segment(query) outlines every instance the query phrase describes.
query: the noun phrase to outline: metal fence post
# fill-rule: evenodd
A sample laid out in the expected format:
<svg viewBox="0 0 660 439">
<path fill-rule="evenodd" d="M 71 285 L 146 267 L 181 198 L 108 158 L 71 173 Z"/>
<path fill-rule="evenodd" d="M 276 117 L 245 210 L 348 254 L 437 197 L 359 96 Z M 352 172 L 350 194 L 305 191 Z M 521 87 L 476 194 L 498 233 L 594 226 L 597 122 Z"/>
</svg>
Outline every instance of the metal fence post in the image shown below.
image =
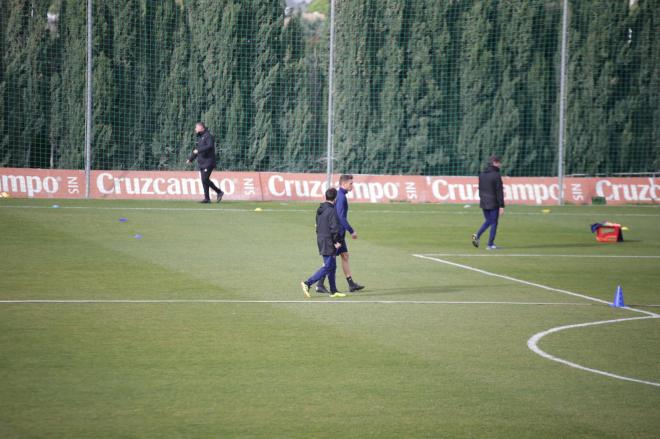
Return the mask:
<svg viewBox="0 0 660 439">
<path fill-rule="evenodd" d="M 560 80 L 559 113 L 558 152 L 558 166 L 557 171 L 558 175 L 559 195 L 559 205 L 564 205 L 564 189 L 563 185 L 564 173 L 564 156 L 565 134 L 565 113 L 566 91 L 566 67 L 568 52 L 567 42 L 568 38 L 568 0 L 563 0 L 563 7 L 562 30 Z"/>
<path fill-rule="evenodd" d="M 93 67 L 92 52 L 93 31 L 92 12 L 93 0 L 87 0 L 87 81 L 86 88 L 87 92 L 86 101 L 86 119 L 85 142 L 85 198 L 90 198 L 91 164 L 91 150 L 92 128 L 92 82 L 93 78 L 92 71 Z"/>
<path fill-rule="evenodd" d="M 334 111 L 333 110 L 333 97 L 334 91 L 333 87 L 334 79 L 334 36 L 335 14 L 335 0 L 331 0 L 330 5 L 330 28 L 329 51 L 328 84 L 328 100 L 327 143 L 327 179 L 328 187 L 331 187 L 333 183 L 333 163 L 334 157 L 333 134 Z"/>
</svg>

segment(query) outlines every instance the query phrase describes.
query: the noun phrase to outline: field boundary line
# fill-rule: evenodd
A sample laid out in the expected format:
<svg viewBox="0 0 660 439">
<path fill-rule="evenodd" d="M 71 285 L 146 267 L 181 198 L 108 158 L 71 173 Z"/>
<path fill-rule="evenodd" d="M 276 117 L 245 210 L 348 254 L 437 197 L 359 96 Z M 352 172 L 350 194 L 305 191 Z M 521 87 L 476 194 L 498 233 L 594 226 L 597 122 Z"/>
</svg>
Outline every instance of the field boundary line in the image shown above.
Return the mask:
<svg viewBox="0 0 660 439">
<path fill-rule="evenodd" d="M 531 286 L 542 289 L 560 293 L 604 304 L 610 304 L 607 301 L 582 294 L 556 288 L 532 282 L 527 281 L 509 276 L 499 274 L 476 268 L 468 265 L 456 263 L 435 257 L 419 254 L 413 254 L 412 256 L 419 258 L 441 263 L 463 269 L 476 272 L 481 274 Z"/>
<path fill-rule="evenodd" d="M 610 302 L 597 298 L 583 294 L 561 289 L 508 276 L 491 272 L 467 265 L 453 262 L 443 259 L 422 254 L 413 254 L 412 256 L 422 259 L 429 260 L 475 272 L 489 276 L 499 278 L 550 291 L 581 298 L 587 300 L 609 305 Z M 620 308 L 635 312 L 640 313 L 656 317 L 660 317 L 660 315 L 655 313 L 626 306 Z"/>
<path fill-rule="evenodd" d="M 577 324 L 566 325 L 552 328 L 534 335 L 527 341 L 527 345 L 530 350 L 542 357 L 568 366 L 572 368 L 578 369 L 612 378 L 644 384 L 653 386 L 660 387 L 660 383 L 633 378 L 615 374 L 601 370 L 587 367 L 555 356 L 548 353 L 539 348 L 538 344 L 541 339 L 546 336 L 563 330 L 579 328 L 630 321 L 660 318 L 660 316 L 645 316 L 641 317 L 637 317 L 609 320 Z"/>
<path fill-rule="evenodd" d="M 205 303 L 214 304 L 295 304 L 303 303 L 308 304 L 381 304 L 394 305 L 398 304 L 423 305 L 431 305 L 435 304 L 444 305 L 512 305 L 545 306 L 589 306 L 591 304 L 575 302 L 523 302 L 501 301 L 443 301 L 421 300 L 336 300 L 265 300 L 197 299 L 103 299 L 1 299 L 0 304 L 201 304 Z M 324 299 L 324 296 L 318 295 L 316 299 Z"/>
<path fill-rule="evenodd" d="M 660 255 L 600 255 L 578 254 L 516 254 L 514 253 L 510 254 L 504 253 L 490 254 L 458 253 L 454 254 L 450 253 L 428 253 L 424 256 L 449 257 L 532 257 L 549 258 L 553 257 L 572 258 L 592 258 L 637 259 L 660 259 Z"/>
</svg>

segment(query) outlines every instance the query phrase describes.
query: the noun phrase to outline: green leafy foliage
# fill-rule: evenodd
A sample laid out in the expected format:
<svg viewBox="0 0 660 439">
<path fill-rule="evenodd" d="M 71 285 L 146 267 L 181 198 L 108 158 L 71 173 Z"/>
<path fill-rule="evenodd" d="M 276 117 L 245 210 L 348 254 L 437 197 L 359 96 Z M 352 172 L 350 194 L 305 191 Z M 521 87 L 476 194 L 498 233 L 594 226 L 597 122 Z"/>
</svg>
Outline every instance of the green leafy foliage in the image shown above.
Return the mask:
<svg viewBox="0 0 660 439">
<path fill-rule="evenodd" d="M 473 175 L 493 152 L 504 156 L 506 175 L 552 176 L 557 173 L 559 69 L 562 5 L 560 0 L 501 1 L 368 0 L 336 3 L 333 129 L 335 169 L 340 172 L 445 175 Z M 137 0 L 95 1 L 93 11 L 93 111 L 92 166 L 97 169 L 182 169 L 193 143 L 193 123 L 202 119 L 217 137 L 221 167 L 226 169 L 322 172 L 326 165 L 330 2 L 318 0 L 286 16 L 283 2 L 260 0 L 168 0 L 152 2 Z M 633 2 L 570 1 L 566 129 L 566 173 L 600 174 L 657 172 L 660 168 L 660 54 L 657 49 L 660 18 L 660 0 Z M 7 0 L 0 3 L 0 167 L 82 168 L 85 133 L 87 2 L 70 0 Z"/>
</svg>

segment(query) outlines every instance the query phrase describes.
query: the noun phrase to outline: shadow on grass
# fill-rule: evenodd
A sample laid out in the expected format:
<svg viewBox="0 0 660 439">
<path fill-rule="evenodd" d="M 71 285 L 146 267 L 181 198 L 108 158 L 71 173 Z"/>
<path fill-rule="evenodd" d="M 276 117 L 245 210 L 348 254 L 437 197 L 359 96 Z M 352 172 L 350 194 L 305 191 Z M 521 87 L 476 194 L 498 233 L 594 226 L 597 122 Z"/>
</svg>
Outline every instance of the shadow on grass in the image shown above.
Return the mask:
<svg viewBox="0 0 660 439">
<path fill-rule="evenodd" d="M 410 295 L 423 294 L 444 295 L 460 293 L 464 293 L 468 290 L 478 289 L 482 291 L 485 289 L 492 288 L 492 286 L 484 285 L 469 285 L 455 286 L 440 285 L 436 286 L 425 286 L 406 288 L 387 288 L 369 289 L 369 287 L 360 292 L 354 293 L 349 293 L 350 295 L 361 296 L 374 296 L 381 297 L 386 296 L 403 295 L 407 296 Z"/>
<path fill-rule="evenodd" d="M 568 244 L 564 243 L 552 244 L 523 245 L 515 246 L 509 246 L 501 247 L 502 250 L 517 249 L 521 249 L 562 248 L 567 248 L 571 249 L 578 248 L 594 248 L 604 246 L 610 246 L 614 244 L 619 245 L 624 245 L 627 243 L 634 243 L 643 242 L 640 240 L 625 240 L 625 241 L 614 243 L 602 243 L 598 242 L 586 243 L 578 243 Z"/>
<path fill-rule="evenodd" d="M 605 244 L 595 242 L 593 243 L 580 243 L 568 244 L 564 243 L 554 244 L 546 244 L 528 245 L 510 246 L 500 247 L 504 250 L 515 249 L 528 249 L 551 248 L 592 248 L 604 245 Z"/>
</svg>

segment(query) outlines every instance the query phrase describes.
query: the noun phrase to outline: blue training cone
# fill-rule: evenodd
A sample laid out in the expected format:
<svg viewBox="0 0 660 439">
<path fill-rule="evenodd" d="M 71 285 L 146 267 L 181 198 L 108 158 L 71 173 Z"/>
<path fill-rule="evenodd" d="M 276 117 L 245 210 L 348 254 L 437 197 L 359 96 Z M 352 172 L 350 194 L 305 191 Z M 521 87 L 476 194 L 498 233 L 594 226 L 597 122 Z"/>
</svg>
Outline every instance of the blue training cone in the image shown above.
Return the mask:
<svg viewBox="0 0 660 439">
<path fill-rule="evenodd" d="M 610 306 L 615 307 L 625 307 L 623 293 L 621 286 L 618 286 L 615 294 L 614 301 Z"/>
</svg>

